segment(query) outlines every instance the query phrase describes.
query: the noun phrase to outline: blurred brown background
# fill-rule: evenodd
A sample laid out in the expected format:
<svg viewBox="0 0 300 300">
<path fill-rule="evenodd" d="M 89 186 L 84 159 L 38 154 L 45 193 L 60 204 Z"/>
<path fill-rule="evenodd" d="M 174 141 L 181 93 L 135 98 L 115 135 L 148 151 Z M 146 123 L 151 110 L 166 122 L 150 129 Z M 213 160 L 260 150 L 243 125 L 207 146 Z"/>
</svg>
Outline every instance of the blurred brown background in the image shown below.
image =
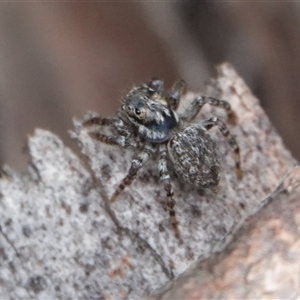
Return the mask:
<svg viewBox="0 0 300 300">
<path fill-rule="evenodd" d="M 300 110 L 300 2 L 223 2 L 203 1 L 161 2 L 112 2 L 66 2 L 58 3 L 36 2 L 0 3 L 0 164 L 7 163 L 18 171 L 25 168 L 27 157 L 20 152 L 28 134 L 32 134 L 35 127 L 47 128 L 57 134 L 70 146 L 76 147 L 68 137 L 67 130 L 72 128 L 72 116 L 80 117 L 90 109 L 105 115 L 111 115 L 115 113 L 122 95 L 134 84 L 138 84 L 154 76 L 164 79 L 168 87 L 178 78 L 184 78 L 192 90 L 201 91 L 205 82 L 211 75 L 215 75 L 214 66 L 225 60 L 232 63 L 262 102 L 270 117 L 296 158 L 300 158 L 300 141 L 298 137 Z"/>
</svg>

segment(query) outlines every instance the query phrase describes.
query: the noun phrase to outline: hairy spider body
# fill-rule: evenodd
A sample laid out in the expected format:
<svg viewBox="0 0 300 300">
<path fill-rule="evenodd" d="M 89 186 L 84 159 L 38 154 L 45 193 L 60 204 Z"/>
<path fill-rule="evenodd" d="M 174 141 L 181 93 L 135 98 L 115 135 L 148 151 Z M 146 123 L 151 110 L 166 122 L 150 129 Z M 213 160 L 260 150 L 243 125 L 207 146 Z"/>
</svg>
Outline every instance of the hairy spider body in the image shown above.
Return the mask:
<svg viewBox="0 0 300 300">
<path fill-rule="evenodd" d="M 219 179 L 220 160 L 216 148 L 216 143 L 211 137 L 208 131 L 212 126 L 217 126 L 234 150 L 237 176 L 241 178 L 239 147 L 234 139 L 230 134 L 225 124 L 216 117 L 211 118 L 198 123 L 190 124 L 205 103 L 225 109 L 231 122 L 235 122 L 235 115 L 226 101 L 204 96 L 195 98 L 189 107 L 179 116 L 176 111 L 185 86 L 184 80 L 175 83 L 170 93 L 165 93 L 163 80 L 153 79 L 148 83 L 132 89 L 123 99 L 121 108 L 116 117 L 104 118 L 99 116 L 90 118 L 83 123 L 84 126 L 96 125 L 100 127 L 105 126 L 111 129 L 112 135 L 103 134 L 100 130 L 88 132 L 91 137 L 108 144 L 114 144 L 123 147 L 132 147 L 141 146 L 140 152 L 133 160 L 127 175 L 120 184 L 110 200 L 115 201 L 120 193 L 134 180 L 139 169 L 154 155 L 158 155 L 158 169 L 160 178 L 167 195 L 167 205 L 170 216 L 170 221 L 176 236 L 180 240 L 180 234 L 176 217 L 174 196 L 168 167 L 171 163 L 177 175 L 184 180 L 194 186 L 201 188 L 214 188 L 218 185 Z"/>
<path fill-rule="evenodd" d="M 219 173 L 220 166 L 219 157 L 216 152 L 216 144 L 207 131 L 203 128 L 201 124 L 194 124 L 185 128 L 181 131 L 175 134 L 168 142 L 168 153 L 173 166 L 177 174 L 187 182 L 194 186 L 201 188 L 214 188 L 218 183 L 220 178 Z"/>
</svg>

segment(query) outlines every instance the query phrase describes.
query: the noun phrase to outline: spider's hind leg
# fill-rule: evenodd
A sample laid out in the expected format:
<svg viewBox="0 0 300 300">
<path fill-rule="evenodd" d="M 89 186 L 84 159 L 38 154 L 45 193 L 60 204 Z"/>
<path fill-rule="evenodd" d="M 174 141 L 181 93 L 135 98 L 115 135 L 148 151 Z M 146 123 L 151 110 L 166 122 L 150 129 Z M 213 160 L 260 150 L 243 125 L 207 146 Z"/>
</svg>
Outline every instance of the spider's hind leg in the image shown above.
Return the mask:
<svg viewBox="0 0 300 300">
<path fill-rule="evenodd" d="M 203 121 L 201 124 L 204 127 L 208 130 L 212 128 L 213 126 L 217 126 L 220 131 L 226 139 L 230 146 L 233 147 L 236 172 L 238 179 L 241 179 L 243 174 L 242 174 L 240 158 L 240 149 L 235 139 L 230 133 L 226 126 L 221 120 L 216 117 L 213 117 Z"/>
<path fill-rule="evenodd" d="M 176 238 L 180 240 L 181 242 L 181 237 L 180 232 L 178 226 L 178 222 L 176 216 L 175 206 L 174 193 L 172 187 L 169 173 L 167 167 L 167 150 L 165 145 L 161 145 L 159 149 L 160 151 L 159 166 L 158 164 L 160 179 L 164 186 L 164 188 L 167 194 L 167 205 L 169 212 L 170 218 L 170 222 L 174 231 Z"/>
</svg>

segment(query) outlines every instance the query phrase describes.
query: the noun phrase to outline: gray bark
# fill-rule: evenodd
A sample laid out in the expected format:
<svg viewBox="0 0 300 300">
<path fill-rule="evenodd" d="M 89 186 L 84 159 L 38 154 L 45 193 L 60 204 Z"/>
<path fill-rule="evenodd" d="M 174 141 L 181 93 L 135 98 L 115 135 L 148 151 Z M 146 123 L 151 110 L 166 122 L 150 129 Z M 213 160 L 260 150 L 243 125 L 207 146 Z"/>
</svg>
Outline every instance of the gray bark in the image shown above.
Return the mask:
<svg viewBox="0 0 300 300">
<path fill-rule="evenodd" d="M 75 129 L 71 136 L 77 140 L 83 154 L 80 158 L 70 151 L 56 135 L 38 128 L 29 139 L 28 145 L 30 160 L 27 171 L 23 174 L 16 174 L 6 166 L 0 181 L 0 298 L 31 298 L 138 299 L 152 295 L 158 295 L 161 291 L 172 287 L 172 282 L 181 275 L 216 253 L 222 252 L 249 219 L 264 207 L 266 200 L 274 192 L 284 176 L 295 167 L 296 162 L 287 150 L 256 99 L 234 69 L 227 63 L 218 68 L 219 76 L 210 82 L 205 94 L 229 101 L 238 118 L 236 126 L 227 125 L 241 148 L 243 179 L 239 181 L 236 177 L 232 150 L 217 131 L 211 131 L 217 141 L 222 161 L 222 177 L 218 193 L 198 191 L 182 183 L 179 178 L 173 178 L 177 216 L 184 244 L 179 244 L 171 228 L 165 205 L 166 195 L 159 181 L 156 162 L 152 161 L 140 171 L 135 181 L 123 192 L 115 203 L 109 205 L 109 198 L 128 171 L 134 152 L 96 142 L 90 138 L 79 120 L 75 121 Z M 198 121 L 213 115 L 226 121 L 226 114 L 221 110 L 207 106 L 200 112 Z M 182 99 L 181 106 L 186 107 L 190 101 L 200 94 L 189 92 Z M 249 232 L 243 230 L 242 235 L 248 236 Z M 176 291 L 171 298 L 180 293 Z"/>
</svg>

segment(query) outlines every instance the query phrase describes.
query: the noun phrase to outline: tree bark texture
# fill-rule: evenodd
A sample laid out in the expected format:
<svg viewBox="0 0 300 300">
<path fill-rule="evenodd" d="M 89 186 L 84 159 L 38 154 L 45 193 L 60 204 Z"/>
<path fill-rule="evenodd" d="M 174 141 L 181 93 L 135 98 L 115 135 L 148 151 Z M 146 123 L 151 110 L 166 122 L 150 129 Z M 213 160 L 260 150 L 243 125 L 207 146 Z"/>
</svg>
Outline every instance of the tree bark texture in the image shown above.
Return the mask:
<svg viewBox="0 0 300 300">
<path fill-rule="evenodd" d="M 299 278 L 300 244 L 296 241 L 299 234 L 299 170 L 294 159 L 284 145 L 256 99 L 230 64 L 225 63 L 218 67 L 218 77 L 208 83 L 206 94 L 221 99 L 228 100 L 237 116 L 237 125 L 228 127 L 240 146 L 243 175 L 242 181 L 236 178 L 232 150 L 218 131 L 213 129 L 211 133 L 217 142 L 222 161 L 221 183 L 217 193 L 210 191 L 198 191 L 184 183 L 173 173 L 172 180 L 176 202 L 176 211 L 183 242 L 179 243 L 172 231 L 166 206 L 166 195 L 160 184 L 155 156 L 139 173 L 135 181 L 123 192 L 115 203 L 110 204 L 109 199 L 127 172 L 135 152 L 103 144 L 91 139 L 82 124 L 82 120 L 74 120 L 75 128 L 71 135 L 79 143 L 82 153 L 80 158 L 70 151 L 56 135 L 38 128 L 28 141 L 29 161 L 27 171 L 23 174 L 16 174 L 8 167 L 4 168 L 0 183 L 0 294 L 2 298 L 31 298 L 139 299 L 149 297 L 168 299 L 177 299 L 263 297 L 282 297 L 299 296 Z M 226 122 L 226 115 L 222 110 L 206 106 L 199 114 L 196 122 L 215 115 Z M 180 110 L 200 94 L 189 92 L 182 98 Z"/>
</svg>

